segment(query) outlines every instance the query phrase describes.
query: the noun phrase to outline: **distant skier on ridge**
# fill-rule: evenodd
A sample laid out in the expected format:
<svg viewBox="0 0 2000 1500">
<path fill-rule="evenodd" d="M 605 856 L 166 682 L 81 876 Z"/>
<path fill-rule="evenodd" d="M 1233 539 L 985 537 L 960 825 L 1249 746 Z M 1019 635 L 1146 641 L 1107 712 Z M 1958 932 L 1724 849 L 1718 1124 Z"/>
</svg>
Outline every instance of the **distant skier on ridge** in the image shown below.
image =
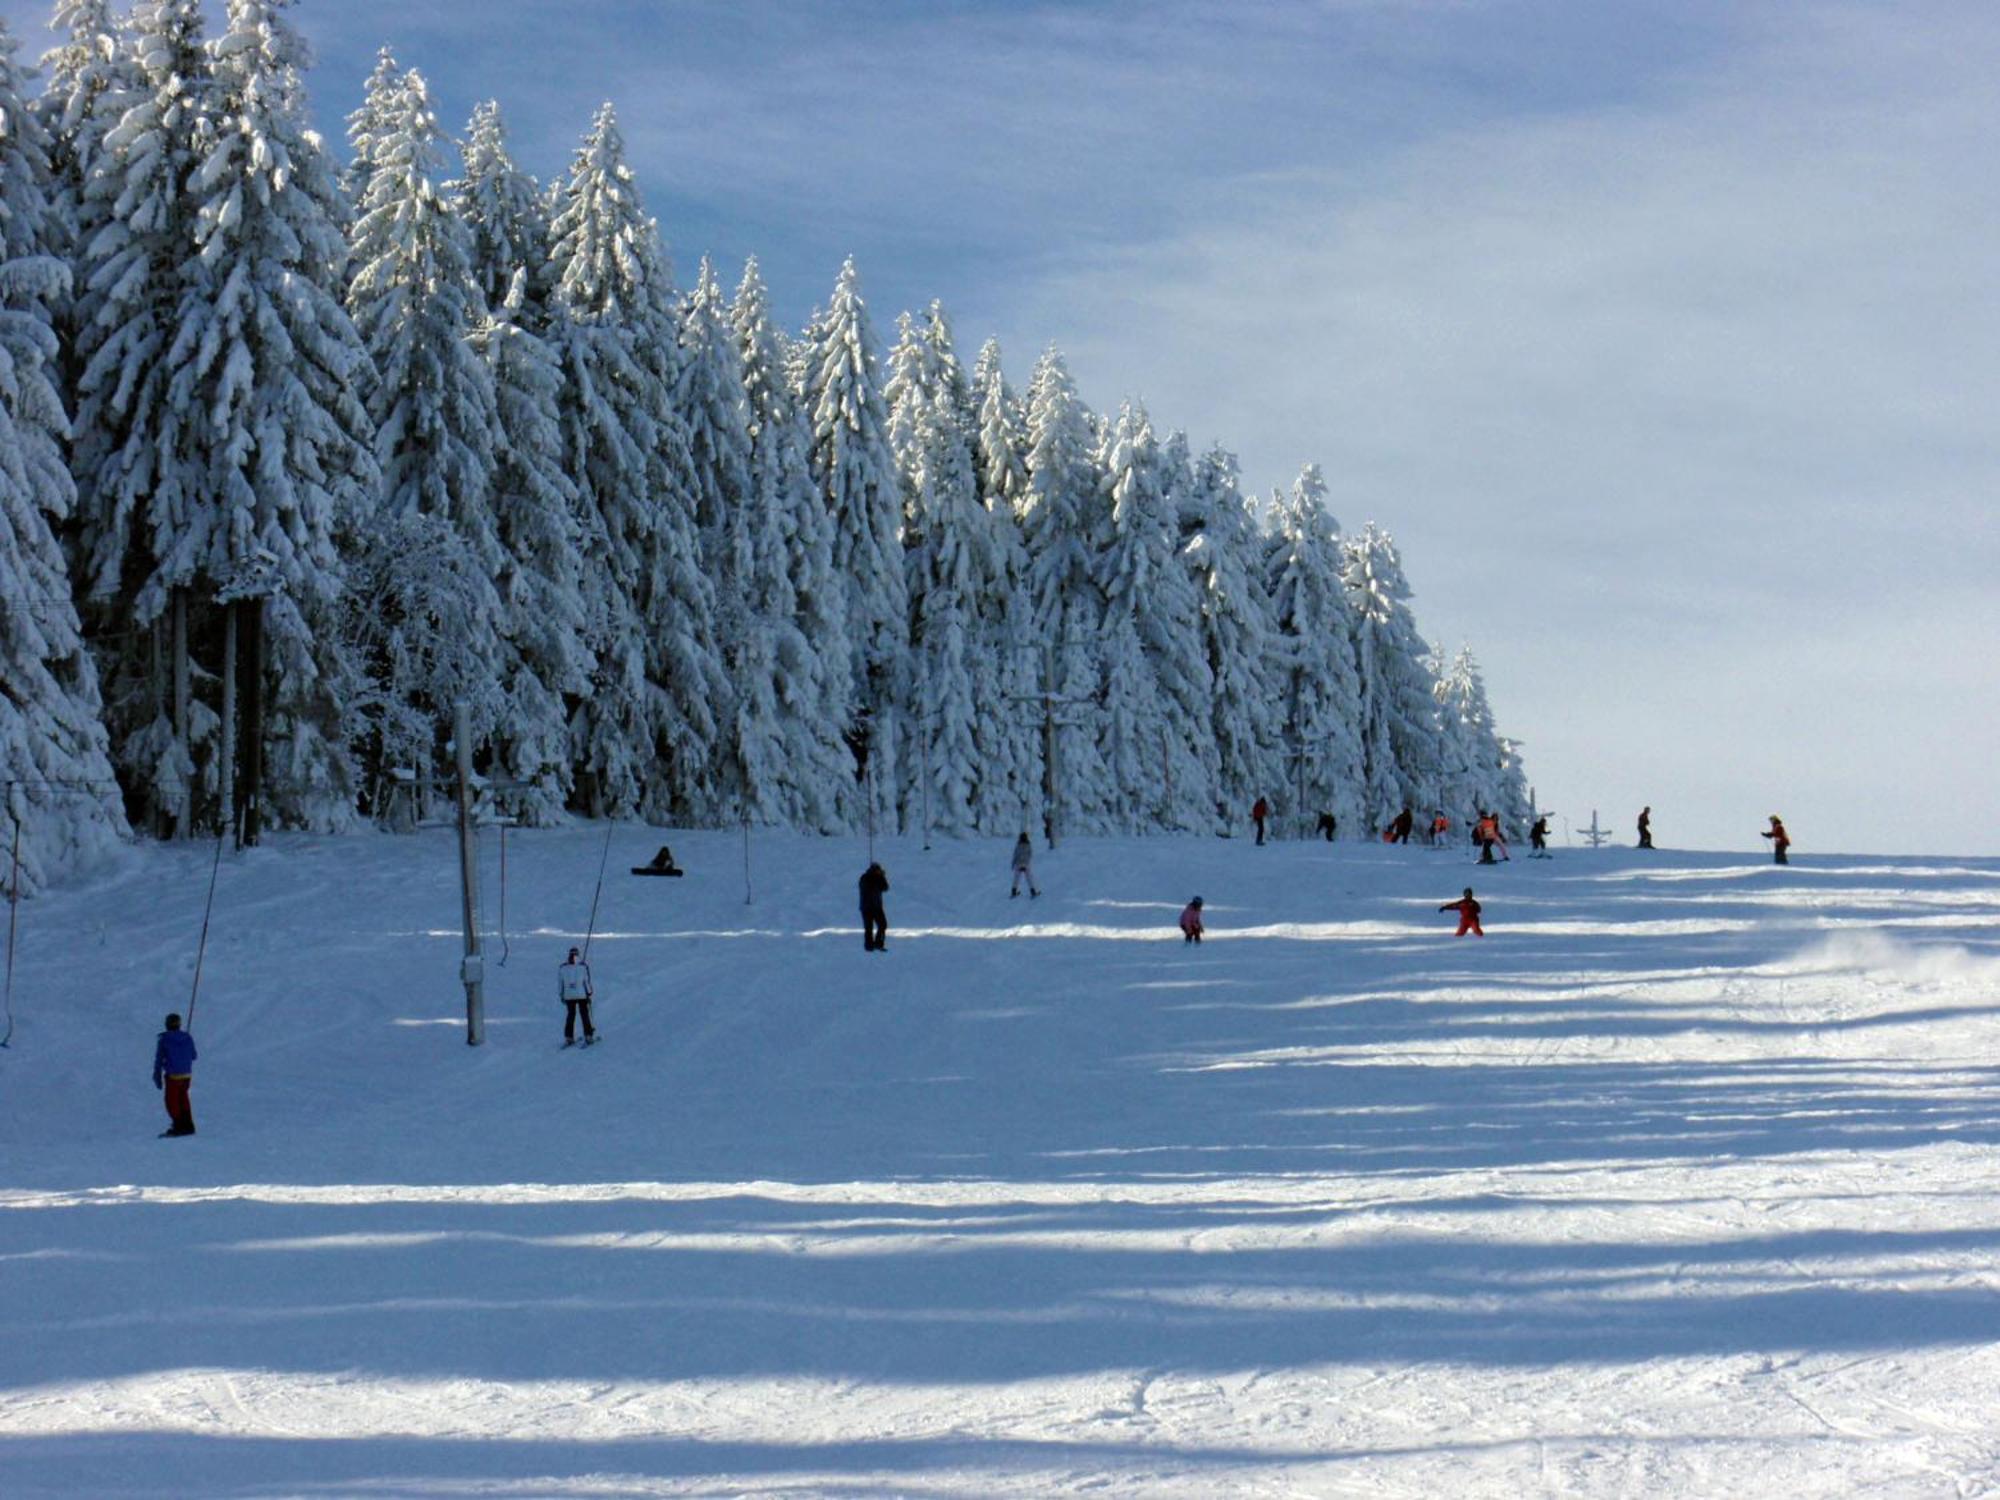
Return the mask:
<svg viewBox="0 0 2000 1500">
<path fill-rule="evenodd" d="M 1637 821 L 1638 849 L 1654 849 L 1650 823 L 1650 806 L 1644 807 Z"/>
<path fill-rule="evenodd" d="M 1770 827 L 1760 835 L 1772 841 L 1775 864 L 1788 865 L 1788 849 L 1791 841 L 1779 816 L 1773 813 L 1769 818 Z"/>
</svg>

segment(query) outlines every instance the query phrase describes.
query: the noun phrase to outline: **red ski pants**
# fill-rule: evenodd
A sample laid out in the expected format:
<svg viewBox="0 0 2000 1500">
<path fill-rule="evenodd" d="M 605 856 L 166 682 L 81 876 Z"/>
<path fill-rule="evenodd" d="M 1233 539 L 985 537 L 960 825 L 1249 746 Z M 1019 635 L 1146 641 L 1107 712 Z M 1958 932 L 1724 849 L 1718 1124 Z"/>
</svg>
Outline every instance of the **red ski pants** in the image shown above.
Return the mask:
<svg viewBox="0 0 2000 1500">
<path fill-rule="evenodd" d="M 174 1128 L 185 1133 L 192 1133 L 194 1129 L 190 1098 L 191 1075 L 169 1075 L 165 1078 L 163 1094 L 165 1107 Z"/>
<path fill-rule="evenodd" d="M 1469 932 L 1483 937 L 1483 929 L 1480 924 L 1478 916 L 1471 913 L 1462 913 L 1460 924 L 1455 935 L 1461 937 Z"/>
</svg>

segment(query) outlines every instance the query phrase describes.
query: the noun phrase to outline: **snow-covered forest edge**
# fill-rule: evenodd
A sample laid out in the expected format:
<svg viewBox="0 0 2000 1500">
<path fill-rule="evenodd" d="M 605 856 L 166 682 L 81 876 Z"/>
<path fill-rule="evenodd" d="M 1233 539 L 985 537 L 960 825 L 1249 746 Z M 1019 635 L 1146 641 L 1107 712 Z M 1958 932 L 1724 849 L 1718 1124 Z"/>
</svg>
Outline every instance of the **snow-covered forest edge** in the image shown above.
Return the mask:
<svg viewBox="0 0 2000 1500">
<path fill-rule="evenodd" d="M 422 74 L 384 54 L 349 122 L 346 164 L 306 126 L 305 49 L 279 0 L 228 0 L 212 37 L 199 0 L 143 0 L 122 17 L 104 0 L 59 0 L 39 87 L 0 33 L 0 761 L 28 891 L 88 866 L 130 833 L 339 829 L 418 818 L 457 702 L 469 705 L 476 764 L 502 810 L 531 825 L 582 812 L 699 827 L 1105 833 L 1220 830 L 1265 796 L 1290 832 L 1330 812 L 1344 837 L 1365 836 L 1407 805 L 1463 819 L 1491 809 L 1518 835 L 1529 803 L 1516 749 L 1496 731 L 1474 657 L 1425 642 L 1388 532 L 1340 529 L 1315 466 L 1260 505 L 1241 492 L 1233 456 L 1157 430 L 1140 404 L 1093 411 L 1051 345 L 1017 389 L 990 341 L 968 362 L 940 305 L 900 317 L 885 354 L 851 261 L 801 333 L 777 327 L 754 259 L 728 292 L 707 260 L 680 287 L 605 104 L 560 180 L 539 184 L 511 159 L 499 105 L 481 104 L 460 140 L 437 121 Z"/>
</svg>

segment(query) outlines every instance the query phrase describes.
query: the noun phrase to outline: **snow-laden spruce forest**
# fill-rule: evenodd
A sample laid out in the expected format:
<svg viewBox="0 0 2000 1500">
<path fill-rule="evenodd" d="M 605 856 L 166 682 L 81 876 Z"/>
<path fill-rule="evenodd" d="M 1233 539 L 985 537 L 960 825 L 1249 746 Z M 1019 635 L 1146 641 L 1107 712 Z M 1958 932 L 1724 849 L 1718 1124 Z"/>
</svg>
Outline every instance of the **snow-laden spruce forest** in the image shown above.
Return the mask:
<svg viewBox="0 0 2000 1500">
<path fill-rule="evenodd" d="M 965 359 L 942 306 L 898 318 L 886 353 L 851 262 L 801 333 L 777 327 L 755 261 L 726 283 L 706 260 L 678 285 L 606 104 L 558 181 L 539 183 L 512 161 L 499 105 L 483 104 L 457 139 L 436 118 L 422 75 L 385 54 L 349 118 L 347 163 L 307 127 L 306 54 L 278 0 L 142 0 L 122 16 L 105 0 L 58 0 L 55 48 L 35 78 L 6 39 L 0 62 L 0 756 L 29 892 L 92 865 L 129 833 L 347 829 L 419 816 L 455 702 L 469 703 L 477 766 L 511 816 L 543 826 L 576 812 L 687 825 L 1126 833 L 1239 827 L 1259 795 L 1293 828 L 1328 811 L 1354 837 L 1409 806 L 1495 812 L 1517 833 L 1528 801 L 1516 753 L 1496 731 L 1473 657 L 1425 642 L 1388 532 L 1338 527 L 1316 468 L 1261 504 L 1242 494 L 1233 456 L 1157 429 L 1141 405 L 1087 406 L 1052 345 L 1017 387 L 992 342 Z"/>
</svg>

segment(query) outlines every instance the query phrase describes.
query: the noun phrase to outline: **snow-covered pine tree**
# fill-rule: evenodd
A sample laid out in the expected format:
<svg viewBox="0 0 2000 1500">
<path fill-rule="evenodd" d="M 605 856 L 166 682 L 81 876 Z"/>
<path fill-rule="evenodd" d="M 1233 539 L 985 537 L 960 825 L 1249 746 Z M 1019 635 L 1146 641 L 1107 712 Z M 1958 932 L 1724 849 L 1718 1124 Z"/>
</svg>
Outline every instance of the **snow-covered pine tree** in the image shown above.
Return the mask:
<svg viewBox="0 0 2000 1500">
<path fill-rule="evenodd" d="M 1046 815 L 1053 833 L 1111 827 L 1112 792 L 1098 748 L 1099 634 L 1105 603 L 1096 577 L 1096 473 L 1092 458 L 1093 424 L 1059 352 L 1051 346 L 1037 362 L 1027 397 L 1027 486 L 1021 520 L 1028 561 L 1027 591 L 1033 633 L 1025 643 L 1044 657 L 1036 672 L 1043 693 L 1059 701 L 1044 757 Z"/>
<path fill-rule="evenodd" d="M 196 270 L 181 278 L 177 329 L 168 353 L 167 410 L 176 416 L 164 451 L 180 456 L 172 508 L 153 507 L 154 524 L 171 549 L 141 597 L 141 610 L 157 610 L 162 588 L 181 583 L 200 601 L 222 588 L 244 589 L 253 570 L 258 598 L 241 605 L 252 688 L 272 690 L 267 720 L 259 691 L 246 706 L 246 784 L 258 802 L 244 807 L 250 836 L 267 811 L 284 824 L 324 827 L 348 822 L 353 812 L 352 769 L 338 731 L 338 713 L 352 680 L 331 622 L 340 576 L 334 533 L 364 511 L 377 482 L 371 422 L 356 393 L 367 385 L 368 355 L 341 303 L 347 255 L 339 224 L 340 192 L 321 140 L 307 125 L 302 75 L 309 53 L 284 15 L 289 0 L 228 0 L 225 31 L 211 46 L 214 93 L 212 141 L 194 174 Z M 268 780 L 257 781 L 265 744 L 271 751 Z"/>
<path fill-rule="evenodd" d="M 1457 773 L 1447 788 L 1446 809 L 1461 818 L 1477 810 L 1494 811 L 1513 834 L 1524 831 L 1529 821 L 1525 783 L 1514 746 L 1497 734 L 1481 673 L 1469 646 L 1463 646 L 1448 663 L 1440 659 L 1435 664 L 1435 693 L 1443 741 L 1450 768 Z"/>
<path fill-rule="evenodd" d="M 680 380 L 677 296 L 656 225 L 643 212 L 612 108 L 605 104 L 573 161 L 551 229 L 554 297 L 563 317 L 565 442 L 586 508 L 586 578 L 596 597 L 586 612 L 596 630 L 597 680 L 573 720 L 574 745 L 594 811 L 644 814 L 660 821 L 710 821 L 735 811 L 721 805 L 713 787 L 718 706 L 730 692 L 716 638 L 713 589 L 703 574 L 694 514 L 694 482 L 686 426 L 671 397 Z"/>
<path fill-rule="evenodd" d="M 366 770 L 378 790 L 391 767 L 429 765 L 442 753 L 455 702 L 468 703 L 475 742 L 483 746 L 519 718 L 506 687 L 518 679 L 512 637 L 495 582 L 505 570 L 492 507 L 492 482 L 499 440 L 492 370 L 472 342 L 487 316 L 472 272 L 470 234 L 442 190 L 445 145 L 421 73 L 394 71 L 385 50 L 365 105 L 352 116 L 360 198 L 355 207 L 347 307 L 370 355 L 364 392 L 375 430 L 380 483 L 372 514 L 355 520 L 356 566 L 375 586 L 349 592 L 349 638 L 372 683 L 357 725 Z M 416 516 L 436 519 L 435 529 L 404 525 Z M 400 710 L 385 718 L 381 704 Z"/>
<path fill-rule="evenodd" d="M 833 553 L 835 572 L 847 582 L 849 665 L 856 719 L 848 732 L 872 795 L 872 816 L 878 826 L 895 827 L 895 799 L 900 779 L 897 719 L 907 691 L 908 620 L 896 461 L 887 436 L 887 416 L 879 384 L 877 346 L 851 258 L 843 266 L 827 310 L 814 321 L 807 358 L 804 405 L 813 428 L 812 471 L 834 524 Z"/>
<path fill-rule="evenodd" d="M 559 417 L 562 369 L 554 347 L 526 326 L 528 273 L 523 267 L 479 330 L 475 340 L 493 375 L 497 440 L 490 503 L 503 554 L 502 571 L 496 579 L 510 643 L 505 690 L 512 717 L 494 732 L 499 768 L 520 787 L 510 800 L 520 816 L 536 824 L 556 821 L 566 804 L 573 781 L 568 742 L 569 703 L 587 691 L 592 667 L 582 603 L 576 487 L 565 467 L 562 429 Z"/>
<path fill-rule="evenodd" d="M 988 516 L 996 573 L 982 604 L 978 651 L 995 669 L 994 691 L 981 699 L 977 735 L 981 764 L 986 768 L 979 799 L 979 827 L 988 834 L 1025 831 L 1042 823 L 1042 734 L 1032 714 L 1042 664 L 1039 651 L 1026 648 L 1034 637 L 1028 585 L 1028 555 L 1019 519 L 1027 498 L 1026 437 L 1021 407 L 1006 383 L 998 341 L 989 340 L 980 351 L 970 390 L 977 423 L 975 455 L 982 504 Z"/>
<path fill-rule="evenodd" d="M 914 688 L 909 728 L 917 749 L 906 768 L 930 780 L 916 788 L 916 800 L 929 816 L 929 826 L 953 834 L 971 832 L 977 826 L 976 805 L 987 771 L 978 758 L 977 727 L 981 700 L 997 696 L 997 680 L 990 661 L 981 661 L 977 650 L 982 597 L 993 583 L 988 517 L 978 499 L 975 472 L 949 389 L 932 390 L 926 407 L 917 414 L 912 481 L 921 540 L 909 553 L 913 613 L 911 639 Z"/>
<path fill-rule="evenodd" d="M 938 379 L 935 351 L 912 314 L 906 310 L 897 317 L 897 339 L 887 358 L 887 375 L 881 392 L 887 417 L 886 434 L 895 459 L 902 509 L 901 533 L 905 549 L 919 547 L 924 519 L 919 494 L 923 439 L 921 433 L 930 416 Z"/>
<path fill-rule="evenodd" d="M 133 100 L 138 74 L 129 48 L 121 39 L 108 0 L 58 0 L 50 27 L 67 39 L 42 57 L 42 67 L 47 83 L 38 106 L 49 146 L 50 176 L 46 239 L 52 252 L 74 269 L 82 266 L 83 248 L 105 219 L 102 199 L 86 203 L 83 187 L 103 169 L 102 142 L 120 111 Z M 86 312 L 83 286 L 73 277 L 68 291 L 56 305 L 56 325 L 62 345 L 62 392 L 67 407 L 74 411 L 78 373 L 77 325 Z"/>
<path fill-rule="evenodd" d="M 1297 800 L 1297 778 L 1289 775 L 1281 744 L 1283 694 L 1271 671 L 1275 624 L 1263 569 L 1265 541 L 1240 494 L 1236 456 L 1216 445 L 1196 460 L 1181 506 L 1182 556 L 1200 601 L 1200 641 L 1214 687 L 1208 715 L 1216 751 L 1218 814 L 1226 825 L 1230 812 L 1239 817 L 1263 794 L 1283 806 Z M 1324 810 L 1294 808 L 1295 815 Z"/>
<path fill-rule="evenodd" d="M 1361 691 L 1360 729 L 1364 790 L 1371 816 L 1384 822 L 1406 804 L 1421 810 L 1441 805 L 1442 752 L 1432 682 L 1426 663 L 1428 648 L 1418 633 L 1407 602 L 1411 594 L 1389 533 L 1370 522 L 1359 536 L 1345 541 L 1343 577 L 1353 617 L 1355 660 Z"/>
<path fill-rule="evenodd" d="M 694 512 L 707 574 L 713 584 L 724 667 L 734 691 L 716 747 L 716 787 L 724 803 L 744 817 L 764 824 L 780 820 L 787 800 L 781 789 L 785 772 L 773 679 L 776 649 L 769 624 L 758 609 L 761 580 L 753 577 L 764 518 L 744 513 L 753 500 L 751 442 L 742 372 L 727 307 L 710 261 L 704 257 L 680 318 L 681 362 L 675 403 L 687 426 L 694 484 Z"/>
<path fill-rule="evenodd" d="M 850 825 L 857 807 L 852 760 L 843 738 L 852 714 L 845 588 L 833 565 L 833 523 L 811 476 L 811 434 L 788 380 L 785 343 L 770 317 L 767 292 L 755 259 L 747 263 L 730 312 L 744 391 L 750 441 L 750 498 L 740 515 L 747 598 L 772 638 L 770 690 L 778 717 L 785 774 L 783 816 L 788 823 L 827 832 Z"/>
<path fill-rule="evenodd" d="M 185 297 L 199 294 L 212 277 L 195 253 L 194 222 L 199 200 L 193 177 L 213 138 L 211 66 L 197 0 L 140 0 L 122 37 L 117 85 L 95 101 L 108 126 L 99 142 L 97 172 L 81 182 L 72 323 L 76 410 L 70 463 L 79 496 L 71 550 L 75 581 L 95 637 L 114 756 L 135 815 L 161 831 L 174 816 L 186 827 L 194 750 L 208 726 L 198 704 L 174 689 L 190 679 L 187 598 L 212 518 L 200 458 L 204 439 L 190 412 L 169 399 L 170 358 Z"/>
<path fill-rule="evenodd" d="M 66 519 L 75 494 L 62 454 L 66 423 L 55 381 L 58 355 L 52 308 L 67 292 L 66 270 L 46 251 L 49 184 L 46 133 L 28 106 L 15 38 L 0 20 L 0 244 L 0 784 L 10 842 L 18 829 L 22 891 L 37 890 L 88 865 L 115 845 L 126 829 L 99 713 L 98 685 L 72 601 L 68 571 L 54 532 Z"/>
<path fill-rule="evenodd" d="M 490 100 L 475 107 L 464 146 L 464 175 L 451 189 L 458 212 L 470 230 L 474 276 L 486 307 L 498 308 L 512 296 L 517 272 L 526 272 L 513 324 L 537 335 L 544 331 L 549 285 L 549 229 L 544 200 L 532 176 L 515 164 L 508 145 L 506 126 L 498 104 Z"/>
<path fill-rule="evenodd" d="M 1167 468 L 1144 407 L 1127 403 L 1111 429 L 1103 466 L 1103 503 L 1110 514 L 1110 535 L 1096 563 L 1105 609 L 1100 639 L 1104 653 L 1104 715 L 1098 740 L 1131 827 L 1206 828 L 1212 824 L 1215 776 L 1208 713 L 1213 683 L 1200 649 L 1198 604 L 1186 572 L 1177 560 L 1179 527 L 1167 489 Z"/>
<path fill-rule="evenodd" d="M 1326 487 L 1316 464 L 1302 470 L 1289 495 L 1275 494 L 1272 501 L 1273 528 L 1265 567 L 1274 628 L 1274 661 L 1281 675 L 1273 685 L 1283 705 L 1279 743 L 1289 801 L 1304 803 L 1299 812 L 1333 811 L 1341 826 L 1354 830 L 1369 826 L 1385 806 L 1390 817 L 1401 807 L 1399 782 L 1385 790 L 1368 780 L 1362 735 L 1363 687 L 1353 654 L 1356 628 L 1342 574 L 1347 559 L 1337 523 L 1326 507 Z"/>
<path fill-rule="evenodd" d="M 375 66 L 364 85 L 362 105 L 348 117 L 348 139 L 354 156 L 340 175 L 347 204 L 357 207 L 366 199 L 370 180 L 377 161 L 377 144 L 398 128 L 393 118 L 404 73 L 388 45 L 379 48 Z"/>
</svg>

